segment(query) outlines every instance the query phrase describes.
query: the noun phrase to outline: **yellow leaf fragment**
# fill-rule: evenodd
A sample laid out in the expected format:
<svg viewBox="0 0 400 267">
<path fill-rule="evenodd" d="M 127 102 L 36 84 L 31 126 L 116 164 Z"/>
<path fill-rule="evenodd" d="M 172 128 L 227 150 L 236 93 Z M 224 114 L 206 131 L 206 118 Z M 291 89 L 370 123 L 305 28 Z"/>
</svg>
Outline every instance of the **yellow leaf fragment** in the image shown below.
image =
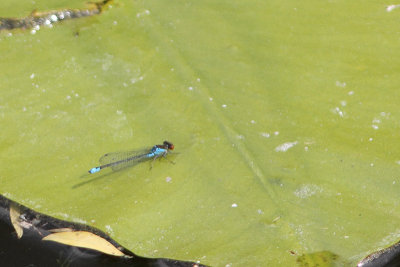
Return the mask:
<svg viewBox="0 0 400 267">
<path fill-rule="evenodd" d="M 21 238 L 23 234 L 23 230 L 20 224 L 20 211 L 18 206 L 14 204 L 11 204 L 10 207 L 10 216 L 11 222 L 16 232 L 18 238 Z"/>
<path fill-rule="evenodd" d="M 74 246 L 96 250 L 106 254 L 117 256 L 124 256 L 124 254 L 109 242 L 103 238 L 94 234 L 90 232 L 82 231 L 76 231 L 74 232 L 60 232 L 51 234 L 43 238 L 42 240 L 47 241 L 52 241 L 68 245 Z"/>
</svg>

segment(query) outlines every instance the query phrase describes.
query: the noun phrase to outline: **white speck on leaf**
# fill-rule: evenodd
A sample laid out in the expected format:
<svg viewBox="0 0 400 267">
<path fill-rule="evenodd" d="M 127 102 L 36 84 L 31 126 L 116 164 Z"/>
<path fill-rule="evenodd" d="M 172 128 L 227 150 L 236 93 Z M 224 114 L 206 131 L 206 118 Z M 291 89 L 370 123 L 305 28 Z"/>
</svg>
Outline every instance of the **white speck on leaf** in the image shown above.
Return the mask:
<svg viewBox="0 0 400 267">
<path fill-rule="evenodd" d="M 346 88 L 346 82 L 344 82 L 336 81 L 336 86 L 344 88 L 345 86 Z"/>
<path fill-rule="evenodd" d="M 316 185 L 312 184 L 306 184 L 308 185 L 303 185 L 299 188 L 294 191 L 294 193 L 297 197 L 302 198 L 308 198 L 318 193 L 320 193 L 324 190 L 322 188 Z"/>
<path fill-rule="evenodd" d="M 260 136 L 266 137 L 264 138 L 269 138 L 270 136 L 270 134 L 265 132 L 264 132 L 260 134 L 262 135 Z"/>
<path fill-rule="evenodd" d="M 288 142 L 280 145 L 275 148 L 275 151 L 278 152 L 285 152 L 289 149 L 298 144 L 298 141 L 293 141 L 295 142 Z"/>
</svg>

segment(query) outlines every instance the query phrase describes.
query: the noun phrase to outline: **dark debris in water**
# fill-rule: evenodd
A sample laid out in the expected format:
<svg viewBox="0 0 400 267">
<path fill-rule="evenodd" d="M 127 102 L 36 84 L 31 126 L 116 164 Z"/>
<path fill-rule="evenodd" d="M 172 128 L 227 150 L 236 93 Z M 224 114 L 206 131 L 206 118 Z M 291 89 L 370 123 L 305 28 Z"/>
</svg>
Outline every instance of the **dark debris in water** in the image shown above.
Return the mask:
<svg viewBox="0 0 400 267">
<path fill-rule="evenodd" d="M 22 266 L 130 266 L 179 267 L 195 267 L 206 266 L 197 263 L 163 258 L 147 258 L 139 256 L 128 250 L 111 238 L 105 233 L 97 229 L 84 224 L 70 222 L 58 219 L 36 212 L 1 195 L 0 196 L 0 266 L 11 266 L 15 267 Z M 88 236 L 95 241 L 87 246 L 85 244 Z M 63 236 L 68 236 L 67 240 L 57 238 L 61 232 Z M 79 237 L 83 235 L 85 238 L 74 240 L 75 236 Z"/>
<path fill-rule="evenodd" d="M 400 241 L 389 247 L 372 253 L 358 263 L 358 267 L 396 267 L 400 266 Z"/>
<path fill-rule="evenodd" d="M 28 29 L 32 28 L 36 30 L 43 26 L 50 26 L 57 22 L 65 20 L 86 17 L 100 14 L 107 5 L 109 5 L 112 0 L 103 0 L 105 1 L 94 2 L 90 2 L 88 8 L 78 9 L 67 9 L 48 11 L 41 12 L 34 10 L 29 16 L 21 18 L 0 18 L 0 30 Z"/>
</svg>

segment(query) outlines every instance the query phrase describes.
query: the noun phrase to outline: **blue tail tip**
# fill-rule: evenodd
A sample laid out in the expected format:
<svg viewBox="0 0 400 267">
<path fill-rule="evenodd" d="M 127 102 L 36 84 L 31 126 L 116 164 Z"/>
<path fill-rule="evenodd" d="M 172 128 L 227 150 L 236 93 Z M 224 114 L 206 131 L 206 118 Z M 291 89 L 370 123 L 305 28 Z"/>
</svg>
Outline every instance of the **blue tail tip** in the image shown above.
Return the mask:
<svg viewBox="0 0 400 267">
<path fill-rule="evenodd" d="M 95 167 L 91 169 L 88 171 L 91 175 L 92 174 L 100 171 L 100 167 Z"/>
</svg>

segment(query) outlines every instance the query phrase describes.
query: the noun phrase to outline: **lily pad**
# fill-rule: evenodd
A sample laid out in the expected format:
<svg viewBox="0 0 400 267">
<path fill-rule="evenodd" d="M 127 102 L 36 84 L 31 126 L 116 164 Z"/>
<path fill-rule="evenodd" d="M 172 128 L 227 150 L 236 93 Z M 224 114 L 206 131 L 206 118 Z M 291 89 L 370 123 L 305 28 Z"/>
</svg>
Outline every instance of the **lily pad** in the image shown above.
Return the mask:
<svg viewBox="0 0 400 267">
<path fill-rule="evenodd" d="M 129 250 L 147 257 L 175 258 L 215 266 L 295 266 L 300 255 L 313 255 L 322 251 L 354 265 L 370 253 L 399 241 L 399 227 L 397 222 L 400 161 L 398 135 L 400 121 L 397 66 L 398 40 L 397 26 L 400 9 L 388 9 L 384 4 L 355 1 L 245 1 L 117 1 L 100 15 L 62 22 L 36 31 L 0 31 L 0 123 L 1 193 L 37 211 L 66 220 L 84 223 L 103 230 Z M 81 177 L 98 164 L 98 158 L 105 153 L 152 146 L 170 140 L 175 146 L 176 154 L 169 155 L 174 164 L 164 159 L 151 163 L 145 162 L 119 172 L 102 173 Z M 15 1 L 5 0 L 0 5 L 0 17 L 24 17 L 35 9 L 40 11 L 85 7 L 82 1 Z"/>
</svg>

